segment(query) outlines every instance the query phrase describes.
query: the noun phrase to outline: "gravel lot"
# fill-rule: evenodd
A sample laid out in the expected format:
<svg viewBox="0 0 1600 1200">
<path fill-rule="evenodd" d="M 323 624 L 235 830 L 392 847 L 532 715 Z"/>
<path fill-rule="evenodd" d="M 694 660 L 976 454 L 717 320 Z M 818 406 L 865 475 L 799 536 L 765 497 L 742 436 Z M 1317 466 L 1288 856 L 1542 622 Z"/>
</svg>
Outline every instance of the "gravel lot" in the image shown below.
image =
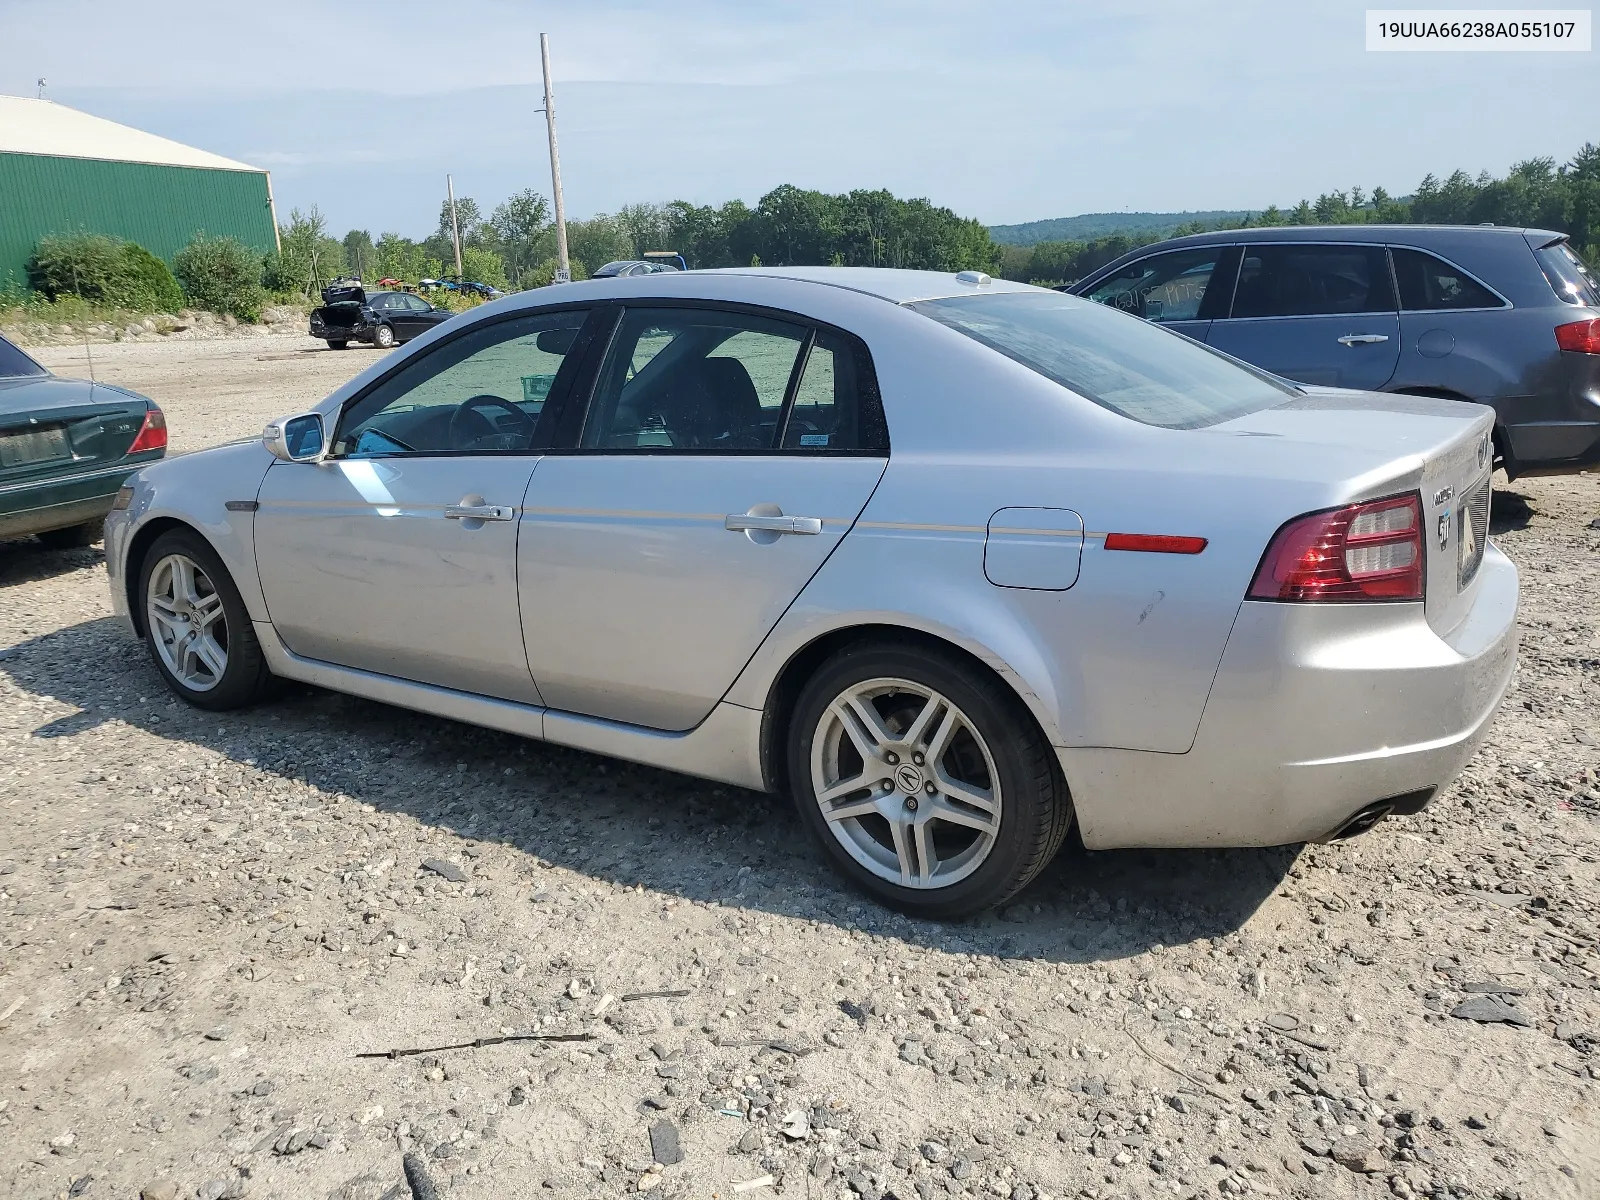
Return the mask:
<svg viewBox="0 0 1600 1200">
<path fill-rule="evenodd" d="M 838 886 L 783 802 L 299 687 L 268 707 L 215 717 L 179 705 L 110 618 L 100 550 L 47 553 L 24 541 L 0 548 L 0 1194 L 21 1197 L 402 1197 L 402 1148 L 445 1190 L 468 1197 L 940 1197 L 1593 1197 L 1600 1194 L 1600 1015 L 1596 853 L 1600 843 L 1600 639 L 1594 603 L 1600 487 L 1590 478 L 1521 481 L 1496 493 L 1496 539 L 1524 570 L 1523 665 L 1494 732 L 1461 781 L 1424 813 L 1340 846 L 1211 853 L 1066 851 L 1020 902 L 984 921 L 942 926 L 893 916 Z M 377 353 L 282 338 L 96 347 L 97 374 L 151 394 L 167 409 L 175 452 L 257 432 L 265 420 L 320 397 Z M 538 1033 L 568 1040 L 516 1041 L 393 1058 L 357 1054 Z M 73 371 L 82 348 L 41 351 L 50 366 Z"/>
</svg>

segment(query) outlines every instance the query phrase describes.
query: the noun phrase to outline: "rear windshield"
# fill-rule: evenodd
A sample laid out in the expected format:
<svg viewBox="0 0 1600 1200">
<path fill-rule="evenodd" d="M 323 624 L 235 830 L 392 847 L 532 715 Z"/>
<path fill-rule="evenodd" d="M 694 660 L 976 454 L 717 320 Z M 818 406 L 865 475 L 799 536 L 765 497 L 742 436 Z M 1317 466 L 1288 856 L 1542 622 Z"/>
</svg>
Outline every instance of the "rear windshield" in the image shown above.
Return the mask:
<svg viewBox="0 0 1600 1200">
<path fill-rule="evenodd" d="M 0 377 L 38 376 L 47 375 L 47 371 L 22 351 L 0 336 Z"/>
<path fill-rule="evenodd" d="M 1209 426 L 1276 405 L 1299 392 L 1290 385 L 1246 367 L 1187 338 L 1105 306 L 1058 293 L 1023 292 L 958 297 L 917 303 L 910 306 L 1115 413 L 1148 425 L 1179 429 Z"/>
<path fill-rule="evenodd" d="M 1538 248 L 1533 251 L 1548 281 L 1558 297 L 1568 304 L 1600 308 L 1600 282 L 1564 240 Z"/>
</svg>

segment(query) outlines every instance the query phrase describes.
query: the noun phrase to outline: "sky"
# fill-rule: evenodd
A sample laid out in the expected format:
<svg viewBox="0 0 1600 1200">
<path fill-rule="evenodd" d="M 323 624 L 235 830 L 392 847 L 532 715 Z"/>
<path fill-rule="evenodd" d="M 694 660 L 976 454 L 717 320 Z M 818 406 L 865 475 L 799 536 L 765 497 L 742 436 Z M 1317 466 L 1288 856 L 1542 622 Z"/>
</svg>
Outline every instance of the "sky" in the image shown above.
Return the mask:
<svg viewBox="0 0 1600 1200">
<path fill-rule="evenodd" d="M 279 0 L 269 6 L 64 0 L 0 0 L 0 93 L 33 95 L 42 75 L 49 99 L 271 170 L 280 215 L 318 205 L 336 236 L 350 227 L 420 236 L 434 229 L 447 175 L 485 210 L 521 188 L 551 191 L 537 46 L 540 31 L 550 33 L 566 214 L 583 218 L 635 202 L 755 200 L 783 182 L 830 191 L 885 187 L 996 225 L 1089 212 L 1255 209 L 1354 185 L 1408 194 L 1426 172 L 1503 170 L 1525 157 L 1569 158 L 1587 140 L 1600 140 L 1600 62 L 1594 53 L 1367 53 L 1362 4 L 1343 0 L 1239 0 L 1233 3 L 903 0 L 566 0 L 430 0 L 352 6 Z"/>
</svg>

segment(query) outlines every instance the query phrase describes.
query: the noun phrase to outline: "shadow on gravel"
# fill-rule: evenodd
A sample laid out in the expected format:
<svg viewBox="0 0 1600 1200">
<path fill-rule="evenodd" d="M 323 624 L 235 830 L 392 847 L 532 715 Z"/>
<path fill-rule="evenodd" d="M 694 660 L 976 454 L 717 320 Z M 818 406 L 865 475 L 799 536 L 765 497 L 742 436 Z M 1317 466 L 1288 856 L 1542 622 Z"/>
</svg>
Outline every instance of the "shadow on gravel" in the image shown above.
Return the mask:
<svg viewBox="0 0 1600 1200">
<path fill-rule="evenodd" d="M 1497 534 L 1525 529 L 1529 526 L 1535 514 L 1525 495 L 1496 487 L 1493 492 L 1491 502 L 1490 534 Z"/>
<path fill-rule="evenodd" d="M 102 565 L 104 561 L 103 549 L 99 544 L 89 547 L 60 550 L 47 548 L 33 538 L 0 541 L 0 588 L 25 583 L 49 579 L 87 567 Z"/>
<path fill-rule="evenodd" d="M 599 879 L 882 934 L 952 951 L 1068 962 L 1105 960 L 1233 932 L 1273 893 L 1297 857 L 1298 847 L 1226 851 L 1088 851 L 1070 844 L 1034 884 L 1001 913 L 951 925 L 909 919 L 850 892 L 811 844 L 787 800 L 633 765 L 298 685 L 276 702 L 241 712 L 212 715 L 171 698 L 140 645 L 127 639 L 113 619 L 103 617 L 24 643 L 0 667 L 20 688 L 71 704 L 82 711 L 40 726 L 35 738 L 69 737 L 116 719 L 177 743 L 192 743 L 390 812 L 404 813 L 477 842 L 501 844 Z"/>
</svg>

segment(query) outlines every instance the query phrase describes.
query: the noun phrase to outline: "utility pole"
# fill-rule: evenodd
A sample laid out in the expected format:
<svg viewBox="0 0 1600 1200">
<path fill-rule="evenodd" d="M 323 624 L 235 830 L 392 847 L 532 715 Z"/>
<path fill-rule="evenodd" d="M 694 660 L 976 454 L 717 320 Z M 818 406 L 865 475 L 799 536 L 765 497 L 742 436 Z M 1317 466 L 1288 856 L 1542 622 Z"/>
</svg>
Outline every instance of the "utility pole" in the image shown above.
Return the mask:
<svg viewBox="0 0 1600 1200">
<path fill-rule="evenodd" d="M 562 283 L 569 282 L 571 277 L 557 142 L 550 63 L 548 34 L 541 33 L 540 42 L 544 89 L 544 109 L 547 120 L 548 137 L 551 163 L 553 202 L 557 242 L 558 266 L 554 282 Z"/>
<path fill-rule="evenodd" d="M 456 280 L 458 284 L 463 282 L 463 272 L 460 234 L 456 203 L 453 191 L 453 177 L 447 174 L 447 188 L 451 217 L 455 258 Z"/>
</svg>

